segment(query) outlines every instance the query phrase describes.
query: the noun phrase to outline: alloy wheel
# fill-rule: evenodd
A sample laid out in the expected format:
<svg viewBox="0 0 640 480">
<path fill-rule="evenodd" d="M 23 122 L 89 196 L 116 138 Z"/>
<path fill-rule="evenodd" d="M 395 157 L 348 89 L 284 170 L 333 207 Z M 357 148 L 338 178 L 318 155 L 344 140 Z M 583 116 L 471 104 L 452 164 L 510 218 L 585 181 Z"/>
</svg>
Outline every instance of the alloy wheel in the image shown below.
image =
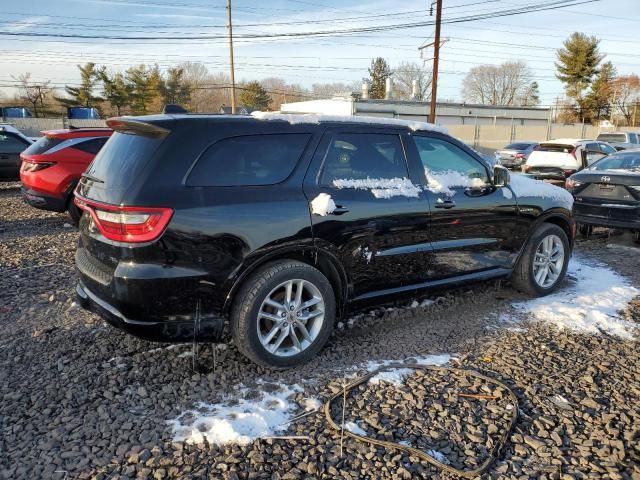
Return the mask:
<svg viewBox="0 0 640 480">
<path fill-rule="evenodd" d="M 554 233 L 543 238 L 536 248 L 533 263 L 533 274 L 536 284 L 545 289 L 553 286 L 558 280 L 563 271 L 565 255 L 565 249 L 562 240 Z"/>
<path fill-rule="evenodd" d="M 258 314 L 257 331 L 259 340 L 264 348 L 273 355 L 283 357 L 299 354 L 310 346 L 317 338 L 323 325 L 325 314 L 325 305 L 323 297 L 319 289 L 311 282 L 301 279 L 292 279 L 279 284 L 270 292 L 262 303 Z"/>
</svg>

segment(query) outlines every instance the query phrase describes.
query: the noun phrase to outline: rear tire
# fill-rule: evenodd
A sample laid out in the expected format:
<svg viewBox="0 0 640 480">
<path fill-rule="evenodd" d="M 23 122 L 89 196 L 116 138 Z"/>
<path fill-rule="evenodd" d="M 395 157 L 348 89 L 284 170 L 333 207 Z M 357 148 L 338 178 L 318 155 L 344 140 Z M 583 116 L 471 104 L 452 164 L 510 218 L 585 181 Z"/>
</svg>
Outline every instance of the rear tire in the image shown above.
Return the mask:
<svg viewBox="0 0 640 480">
<path fill-rule="evenodd" d="M 312 266 L 296 261 L 282 261 L 266 265 L 250 276 L 241 287 L 235 298 L 230 317 L 231 332 L 235 344 L 241 353 L 257 364 L 270 368 L 283 369 L 296 366 L 308 361 L 318 353 L 326 343 L 332 331 L 335 318 L 335 296 L 331 284 L 323 274 Z"/>
<path fill-rule="evenodd" d="M 562 281 L 566 273 L 571 252 L 569 243 L 566 234 L 562 228 L 553 224 L 543 223 L 536 230 L 529 239 L 517 263 L 512 276 L 512 285 L 518 290 L 533 296 L 543 296 L 553 292 Z M 558 261 L 558 255 L 562 255 L 562 262 Z"/>
<path fill-rule="evenodd" d="M 67 211 L 71 224 L 77 227 L 79 224 L 80 219 L 82 215 L 82 210 L 77 207 L 74 202 L 74 196 L 75 195 L 71 194 L 67 202 Z"/>
</svg>

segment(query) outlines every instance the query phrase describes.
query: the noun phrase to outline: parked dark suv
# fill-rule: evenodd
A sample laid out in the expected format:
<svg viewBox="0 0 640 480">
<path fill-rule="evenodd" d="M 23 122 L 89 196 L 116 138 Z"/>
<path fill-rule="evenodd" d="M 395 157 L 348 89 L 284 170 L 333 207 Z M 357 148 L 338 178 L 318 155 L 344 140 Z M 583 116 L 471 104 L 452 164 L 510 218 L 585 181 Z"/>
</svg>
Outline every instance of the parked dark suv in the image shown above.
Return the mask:
<svg viewBox="0 0 640 480">
<path fill-rule="evenodd" d="M 116 326 L 146 338 L 180 341 L 194 336 L 218 340 L 227 320 L 236 346 L 253 361 L 281 369 L 310 359 L 326 342 L 337 319 L 359 304 L 388 301 L 392 296 L 465 281 L 510 277 L 516 288 L 539 296 L 553 291 L 564 277 L 576 230 L 571 215 L 572 196 L 562 189 L 516 175 L 510 184 L 508 171 L 499 165 L 493 171 L 468 147 L 429 124 L 354 117 L 342 119 L 272 115 L 249 117 L 217 115 L 167 115 L 113 119 L 106 122 L 115 132 L 81 179 L 75 192 L 77 205 L 85 211 L 80 222 L 81 241 L 75 257 L 80 276 L 77 292 L 83 306 L 96 310 Z"/>
</svg>

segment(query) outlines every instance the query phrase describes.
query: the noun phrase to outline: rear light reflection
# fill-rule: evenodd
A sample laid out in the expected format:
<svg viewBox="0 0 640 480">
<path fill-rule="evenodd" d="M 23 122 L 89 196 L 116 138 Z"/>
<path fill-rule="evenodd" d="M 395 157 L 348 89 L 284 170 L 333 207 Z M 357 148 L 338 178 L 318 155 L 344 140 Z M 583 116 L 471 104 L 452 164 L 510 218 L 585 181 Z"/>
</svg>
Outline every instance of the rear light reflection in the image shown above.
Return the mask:
<svg viewBox="0 0 640 480">
<path fill-rule="evenodd" d="M 42 170 L 50 167 L 56 164 L 55 162 L 40 162 L 22 161 L 21 168 L 21 172 L 34 172 Z"/>
<path fill-rule="evenodd" d="M 98 230 L 108 239 L 115 241 L 127 243 L 140 243 L 153 241 L 161 236 L 169 222 L 173 213 L 171 208 L 158 208 L 123 206 L 115 206 L 86 200 L 75 197 L 74 201 L 77 206 L 91 215 Z"/>
</svg>

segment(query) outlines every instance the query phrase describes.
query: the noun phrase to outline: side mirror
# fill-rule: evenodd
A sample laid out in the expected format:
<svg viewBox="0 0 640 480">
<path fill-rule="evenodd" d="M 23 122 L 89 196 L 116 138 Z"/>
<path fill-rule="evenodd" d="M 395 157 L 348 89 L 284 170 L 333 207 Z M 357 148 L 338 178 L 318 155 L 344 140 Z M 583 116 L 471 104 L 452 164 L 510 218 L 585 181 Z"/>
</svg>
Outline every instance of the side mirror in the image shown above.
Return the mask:
<svg viewBox="0 0 640 480">
<path fill-rule="evenodd" d="M 510 173 L 508 169 L 500 165 L 495 165 L 493 169 L 493 182 L 494 186 L 499 187 L 505 187 L 509 185 L 510 181 Z"/>
</svg>

